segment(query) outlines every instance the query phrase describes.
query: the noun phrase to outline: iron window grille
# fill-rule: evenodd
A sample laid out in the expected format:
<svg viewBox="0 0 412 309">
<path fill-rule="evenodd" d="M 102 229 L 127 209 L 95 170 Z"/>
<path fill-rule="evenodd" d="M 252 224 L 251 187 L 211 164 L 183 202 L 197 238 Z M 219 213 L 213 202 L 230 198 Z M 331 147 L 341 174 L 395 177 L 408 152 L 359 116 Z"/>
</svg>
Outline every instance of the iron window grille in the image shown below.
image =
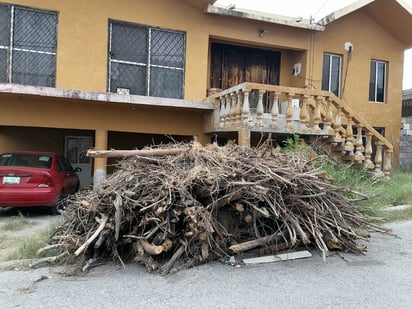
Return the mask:
<svg viewBox="0 0 412 309">
<path fill-rule="evenodd" d="M 341 66 L 342 58 L 340 55 L 325 53 L 323 59 L 322 85 L 322 90 L 329 91 L 333 93 L 338 97 L 340 96 L 340 88 L 341 70 Z"/>
<path fill-rule="evenodd" d="M 370 72 L 369 95 L 369 101 L 374 102 L 383 103 L 385 102 L 386 80 L 387 63 L 383 61 L 372 60 L 370 66 Z"/>
<path fill-rule="evenodd" d="M 57 13 L 55 12 L 34 9 L 12 5 L 0 4 L 0 81 L 2 82 L 51 87 L 55 87 L 56 63 L 57 35 Z"/>
<path fill-rule="evenodd" d="M 140 95 L 183 99 L 186 36 L 184 32 L 175 31 L 156 28 L 136 24 L 114 21 L 109 21 L 109 36 L 108 69 L 109 73 L 108 80 L 108 91 L 116 93 L 128 93 L 136 95 Z"/>
</svg>

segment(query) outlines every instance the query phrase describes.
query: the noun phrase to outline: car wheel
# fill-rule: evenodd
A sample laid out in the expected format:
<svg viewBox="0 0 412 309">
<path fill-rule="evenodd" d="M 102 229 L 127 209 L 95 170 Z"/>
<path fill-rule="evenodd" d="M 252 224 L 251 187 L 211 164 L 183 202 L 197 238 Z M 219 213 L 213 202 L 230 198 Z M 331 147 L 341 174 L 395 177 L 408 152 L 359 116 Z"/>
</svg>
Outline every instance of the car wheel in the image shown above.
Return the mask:
<svg viewBox="0 0 412 309">
<path fill-rule="evenodd" d="M 60 195 L 58 200 L 56 204 L 50 208 L 50 211 L 51 215 L 57 215 L 61 214 L 61 210 L 62 212 L 64 208 L 66 203 L 66 195 L 62 192 Z"/>
</svg>

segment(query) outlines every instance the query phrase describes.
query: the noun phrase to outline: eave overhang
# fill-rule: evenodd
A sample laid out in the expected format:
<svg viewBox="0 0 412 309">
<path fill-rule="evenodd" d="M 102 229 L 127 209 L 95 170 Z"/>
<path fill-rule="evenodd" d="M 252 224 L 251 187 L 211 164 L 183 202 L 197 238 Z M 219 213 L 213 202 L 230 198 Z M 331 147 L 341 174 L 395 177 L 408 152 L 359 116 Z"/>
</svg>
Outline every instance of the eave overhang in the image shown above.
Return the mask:
<svg viewBox="0 0 412 309">
<path fill-rule="evenodd" d="M 321 19 L 318 23 L 327 27 L 327 25 L 332 23 L 341 18 L 359 10 L 363 10 L 383 28 L 404 45 L 406 50 L 412 47 L 412 8 L 403 0 L 360 0 L 348 6 L 334 12 Z"/>
</svg>

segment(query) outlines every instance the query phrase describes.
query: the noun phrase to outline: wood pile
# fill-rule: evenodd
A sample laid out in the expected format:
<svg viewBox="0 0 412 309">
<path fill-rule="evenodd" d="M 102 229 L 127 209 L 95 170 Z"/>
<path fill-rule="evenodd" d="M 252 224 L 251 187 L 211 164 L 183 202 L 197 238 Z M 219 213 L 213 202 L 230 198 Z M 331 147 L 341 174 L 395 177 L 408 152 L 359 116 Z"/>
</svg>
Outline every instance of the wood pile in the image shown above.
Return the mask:
<svg viewBox="0 0 412 309">
<path fill-rule="evenodd" d="M 90 261 L 113 259 L 123 264 L 132 261 L 144 264 L 149 271 L 165 275 L 182 267 L 189 267 L 209 261 L 240 254 L 256 248 L 256 254 L 265 254 L 315 245 L 325 258 L 331 248 L 361 254 L 366 248 L 357 244 L 357 240 L 368 237 L 367 231 L 375 228 L 368 218 L 359 213 L 344 195 L 345 189 L 331 184 L 329 176 L 300 155 L 285 154 L 276 151 L 268 141 L 258 148 L 244 148 L 234 145 L 220 147 L 214 144 L 202 147 L 199 143 L 162 145 L 147 149 L 127 152 L 90 152 L 89 156 L 115 156 L 126 157 L 118 163 L 116 171 L 92 190 L 81 191 L 67 199 L 63 213 L 64 219 L 60 234 L 55 237 L 55 247 L 75 258 L 81 266 Z"/>
</svg>

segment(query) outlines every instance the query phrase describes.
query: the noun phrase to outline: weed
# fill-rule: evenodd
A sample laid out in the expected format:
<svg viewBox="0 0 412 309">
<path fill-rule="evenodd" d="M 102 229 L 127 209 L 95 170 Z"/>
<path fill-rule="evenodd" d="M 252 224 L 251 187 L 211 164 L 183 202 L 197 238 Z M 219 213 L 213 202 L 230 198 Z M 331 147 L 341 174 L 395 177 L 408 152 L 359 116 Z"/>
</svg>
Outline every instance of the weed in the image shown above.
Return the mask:
<svg viewBox="0 0 412 309">
<path fill-rule="evenodd" d="M 303 152 L 307 147 L 307 146 L 302 138 L 297 134 L 293 134 L 282 142 L 283 146 L 282 151 L 285 152 Z"/>
<path fill-rule="evenodd" d="M 56 255 L 56 252 L 53 250 L 44 251 L 39 254 L 36 252 L 40 249 L 46 246 L 50 242 L 51 236 L 54 232 L 54 230 L 50 228 L 42 231 L 36 234 L 25 237 L 22 237 L 20 241 L 20 245 L 13 251 L 8 254 L 7 259 L 10 260 L 39 258 Z"/>
<path fill-rule="evenodd" d="M 394 220 L 412 218 L 412 210 L 391 212 L 383 211 L 384 208 L 390 205 L 404 205 L 402 204 L 412 205 L 412 173 L 402 172 L 393 174 L 388 178 L 379 178 L 372 171 L 360 168 L 357 166 L 349 164 L 342 164 L 335 161 L 326 154 L 318 155 L 316 161 L 319 169 L 326 171 L 331 177 L 334 184 L 348 188 L 349 193 L 346 194 L 348 198 L 359 198 L 359 195 L 349 192 L 359 192 L 369 197 L 368 199 L 354 203 L 356 204 L 362 212 L 375 217 L 383 217 L 388 220 Z M 305 155 L 311 147 L 305 146 L 302 139 L 296 133 L 282 143 L 284 147 L 281 151 L 292 152 L 299 152 Z"/>
</svg>

